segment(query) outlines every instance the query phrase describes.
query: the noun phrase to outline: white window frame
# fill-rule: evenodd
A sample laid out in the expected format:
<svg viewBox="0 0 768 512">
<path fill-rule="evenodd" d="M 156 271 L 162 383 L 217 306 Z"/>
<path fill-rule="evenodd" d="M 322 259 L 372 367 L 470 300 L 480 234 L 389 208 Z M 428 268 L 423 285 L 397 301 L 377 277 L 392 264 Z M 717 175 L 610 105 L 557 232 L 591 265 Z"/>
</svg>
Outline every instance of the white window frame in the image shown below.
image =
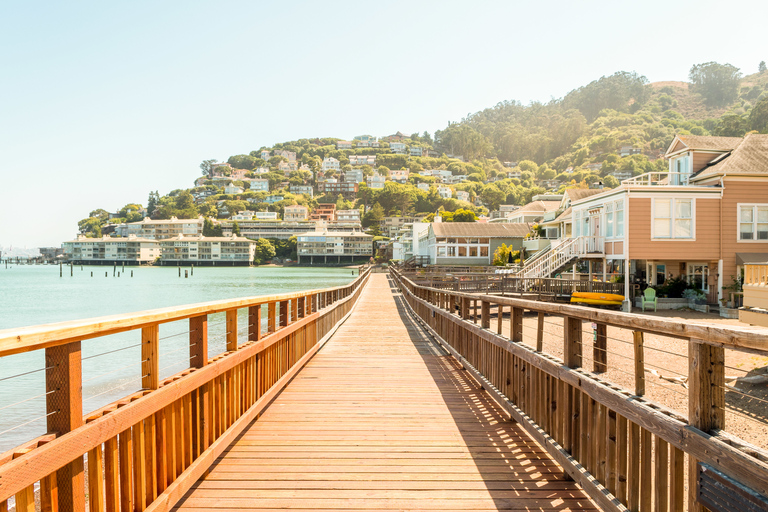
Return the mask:
<svg viewBox="0 0 768 512">
<path fill-rule="evenodd" d="M 752 208 L 753 212 L 752 231 L 753 236 L 757 237 L 757 209 L 761 207 L 764 208 L 768 208 L 768 203 L 738 203 L 737 206 L 736 233 L 736 241 L 740 243 L 764 243 L 768 242 L 768 239 L 759 239 L 755 238 L 749 239 L 741 239 L 741 212 L 742 208 Z"/>
<path fill-rule="evenodd" d="M 669 198 L 652 198 L 651 207 L 650 223 L 651 233 L 651 239 L 655 241 L 696 241 L 696 198 L 679 198 L 671 197 Z M 675 221 L 677 220 L 675 216 L 675 201 L 687 201 L 691 201 L 691 237 L 675 237 L 674 232 Z M 656 201 L 670 201 L 670 237 L 665 237 L 657 236 L 655 232 L 655 223 Z"/>
<path fill-rule="evenodd" d="M 708 294 L 710 290 L 708 281 L 710 273 L 709 264 L 702 262 L 694 262 L 690 263 L 687 263 L 686 272 L 686 281 L 690 284 L 692 284 L 692 267 L 702 267 L 702 286 L 701 290 Z"/>
</svg>

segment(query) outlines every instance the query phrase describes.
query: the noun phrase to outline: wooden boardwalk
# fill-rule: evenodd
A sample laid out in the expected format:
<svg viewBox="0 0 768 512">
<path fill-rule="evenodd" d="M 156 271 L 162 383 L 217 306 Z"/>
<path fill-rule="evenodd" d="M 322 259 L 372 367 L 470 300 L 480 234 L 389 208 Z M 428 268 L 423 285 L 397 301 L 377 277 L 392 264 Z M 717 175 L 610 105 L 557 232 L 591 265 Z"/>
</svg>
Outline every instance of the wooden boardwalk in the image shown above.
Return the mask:
<svg viewBox="0 0 768 512">
<path fill-rule="evenodd" d="M 404 303 L 385 274 L 374 274 L 350 318 L 264 413 L 232 445 L 177 505 L 176 510 L 215 511 L 242 509 L 347 510 L 598 510 L 577 485 L 566 479 L 560 467 L 516 424 L 507 420 L 500 408 L 405 312 Z"/>
</svg>

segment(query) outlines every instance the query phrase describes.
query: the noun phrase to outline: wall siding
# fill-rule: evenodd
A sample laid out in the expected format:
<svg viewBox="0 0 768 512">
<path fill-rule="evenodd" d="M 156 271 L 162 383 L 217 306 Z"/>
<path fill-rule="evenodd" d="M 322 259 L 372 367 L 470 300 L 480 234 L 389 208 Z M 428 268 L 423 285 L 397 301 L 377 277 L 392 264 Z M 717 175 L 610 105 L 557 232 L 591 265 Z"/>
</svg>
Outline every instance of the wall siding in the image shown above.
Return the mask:
<svg viewBox="0 0 768 512">
<path fill-rule="evenodd" d="M 723 227 L 723 285 L 728 286 L 731 282 L 731 276 L 736 277 L 736 253 L 768 253 L 768 242 L 743 242 L 738 240 L 738 203 L 768 203 L 768 180 L 743 181 L 736 178 L 725 177 L 724 182 L 723 205 L 722 217 Z"/>
</svg>

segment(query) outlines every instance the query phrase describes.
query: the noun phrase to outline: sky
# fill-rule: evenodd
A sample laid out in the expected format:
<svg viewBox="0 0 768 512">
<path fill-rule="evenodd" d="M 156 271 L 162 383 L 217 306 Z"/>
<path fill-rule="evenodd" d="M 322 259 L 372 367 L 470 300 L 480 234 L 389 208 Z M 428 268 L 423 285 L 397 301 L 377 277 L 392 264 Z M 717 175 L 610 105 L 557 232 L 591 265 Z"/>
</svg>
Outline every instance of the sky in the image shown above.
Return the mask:
<svg viewBox="0 0 768 512">
<path fill-rule="evenodd" d="M 728 20 L 712 13 L 723 13 L 722 1 L 481 1 L 240 1 L 137 1 L 0 2 L 0 247 L 57 246 L 77 235 L 77 222 L 99 207 L 112 212 L 131 202 L 146 204 L 149 191 L 192 187 L 202 159 L 226 159 L 273 143 L 311 137 L 351 137 L 361 134 L 384 136 L 399 131 L 433 133 L 454 121 L 505 100 L 547 101 L 615 71 L 636 71 L 652 81 L 686 80 L 692 64 L 713 61 L 734 64 L 745 74 L 755 73 L 760 60 L 768 60 L 768 44 L 753 24 L 768 15 L 768 1 L 728 1 Z"/>
</svg>

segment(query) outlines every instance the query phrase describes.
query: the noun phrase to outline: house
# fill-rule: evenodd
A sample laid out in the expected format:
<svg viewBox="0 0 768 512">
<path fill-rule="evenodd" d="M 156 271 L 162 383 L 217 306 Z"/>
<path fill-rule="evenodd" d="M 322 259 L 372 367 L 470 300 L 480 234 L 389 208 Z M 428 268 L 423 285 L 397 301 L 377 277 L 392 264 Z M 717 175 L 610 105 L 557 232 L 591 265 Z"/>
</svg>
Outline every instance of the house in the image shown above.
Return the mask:
<svg viewBox="0 0 768 512">
<path fill-rule="evenodd" d="M 554 200 L 548 199 L 547 200 L 535 199 L 539 196 L 534 196 L 533 200 L 528 204 L 508 213 L 505 217 L 506 221 L 510 223 L 525 223 L 523 224 L 535 223 L 543 219 L 545 213 L 557 210 L 561 202 L 562 196 L 556 196 L 559 198 Z"/>
<path fill-rule="evenodd" d="M 237 221 L 241 235 L 250 239 L 255 240 L 263 238 L 282 240 L 287 240 L 294 236 L 308 231 L 312 231 L 316 229 L 316 224 L 314 221 L 262 220 L 253 220 L 251 221 Z M 222 220 L 221 225 L 224 235 L 231 235 L 235 221 L 231 220 Z"/>
<path fill-rule="evenodd" d="M 360 183 L 364 181 L 363 171 L 359 169 L 353 169 L 343 173 L 343 178 L 344 182 L 349 183 Z"/>
<path fill-rule="evenodd" d="M 379 147 L 378 139 L 370 135 L 362 135 L 354 137 L 353 139 L 358 147 Z"/>
<path fill-rule="evenodd" d="M 125 236 L 129 236 L 133 235 L 138 238 L 144 238 L 154 240 L 160 240 L 177 236 L 181 234 L 188 235 L 202 234 L 204 220 L 202 216 L 195 219 L 179 219 L 173 216 L 169 219 L 153 220 L 147 217 L 140 221 L 125 224 Z"/>
<path fill-rule="evenodd" d="M 322 194 L 333 195 L 335 196 L 341 194 L 344 198 L 349 199 L 356 198 L 359 186 L 358 183 L 343 182 L 339 182 L 335 179 L 328 179 L 328 180 L 318 183 L 318 192 Z"/>
<path fill-rule="evenodd" d="M 630 168 L 630 170 L 616 170 L 607 174 L 613 176 L 620 182 L 633 177 L 633 172 Z"/>
<path fill-rule="evenodd" d="M 641 148 L 637 148 L 632 146 L 623 146 L 620 148 L 619 155 L 622 157 L 624 157 L 637 154 L 641 154 L 642 151 Z"/>
<path fill-rule="evenodd" d="M 284 214 L 283 216 L 285 221 L 306 221 L 308 218 L 309 211 L 306 206 L 298 205 L 292 205 L 284 207 Z"/>
<path fill-rule="evenodd" d="M 629 297 L 631 283 L 661 286 L 670 278 L 680 278 L 704 292 L 710 305 L 723 298 L 723 285 L 738 277 L 747 262 L 768 261 L 768 134 L 748 134 L 744 138 L 677 135 L 664 155 L 669 163 L 668 171 L 649 173 L 625 180 L 616 189 L 606 190 L 572 203 L 572 248 L 578 258 L 598 263 L 604 272 L 625 276 L 625 294 Z"/>
<path fill-rule="evenodd" d="M 201 235 L 197 236 L 180 236 L 160 241 L 162 252 L 160 265 L 225 265 L 229 266 L 238 265 L 250 265 L 254 261 L 256 241 L 240 236 L 206 237 Z"/>
<path fill-rule="evenodd" d="M 506 219 L 509 214 L 510 214 L 521 207 L 514 205 L 500 205 L 497 211 L 490 212 L 490 220 L 499 219 Z"/>
<path fill-rule="evenodd" d="M 268 161 L 270 157 L 270 151 L 266 150 L 262 150 L 260 153 L 260 158 L 265 161 Z"/>
<path fill-rule="evenodd" d="M 419 183 L 416 185 L 418 189 L 426 191 L 429 191 L 430 185 L 431 184 L 425 183 Z"/>
<path fill-rule="evenodd" d="M 494 251 L 503 244 L 516 250 L 520 250 L 524 238 L 530 231 L 530 224 L 478 223 L 474 222 L 456 223 L 435 222 L 430 224 L 426 236 L 427 240 L 425 248 L 431 264 L 442 265 L 491 265 Z"/>
<path fill-rule="evenodd" d="M 411 138 L 410 137 L 410 136 L 398 131 L 396 134 L 385 137 L 384 139 L 390 142 L 396 142 Z"/>
<path fill-rule="evenodd" d="M 289 162 L 283 160 L 278 163 L 277 167 L 279 171 L 283 171 L 285 173 L 286 177 L 291 170 L 291 167 Z"/>
<path fill-rule="evenodd" d="M 438 186 L 440 187 L 437 187 L 438 194 L 439 194 L 441 198 L 446 199 L 451 198 L 453 194 L 453 192 L 451 188 L 442 186 Z"/>
<path fill-rule="evenodd" d="M 269 192 L 269 180 L 265 179 L 252 179 L 244 181 L 249 184 L 249 190 L 258 192 L 259 191 Z"/>
<path fill-rule="evenodd" d="M 350 165 L 355 166 L 359 166 L 366 165 L 375 166 L 376 159 L 376 155 L 349 155 L 349 159 Z"/>
<path fill-rule="evenodd" d="M 339 263 L 345 260 L 352 262 L 362 260 L 367 260 L 373 256 L 373 237 L 362 232 L 350 231 L 346 232 L 340 231 L 315 231 L 301 234 L 297 236 L 297 251 L 299 264 L 307 264 L 335 262 Z"/>
<path fill-rule="evenodd" d="M 244 189 L 231 183 L 229 183 L 224 189 L 224 193 L 227 194 L 233 195 L 240 194 L 244 192 Z"/>
<path fill-rule="evenodd" d="M 544 188 L 549 189 L 554 189 L 558 188 L 561 184 L 562 183 L 558 180 L 554 179 L 550 179 L 546 180 L 543 180 L 538 183 Z"/>
<path fill-rule="evenodd" d="M 506 161 L 502 163 L 504 167 L 512 168 L 517 167 L 518 163 L 517 162 L 507 161 Z"/>
<path fill-rule="evenodd" d="M 332 157 L 327 157 L 323 159 L 321 167 L 322 171 L 327 171 L 331 170 L 340 171 L 340 164 L 339 160 Z"/>
<path fill-rule="evenodd" d="M 410 169 L 402 169 L 400 170 L 390 170 L 389 176 L 391 180 L 402 184 L 406 183 L 409 177 L 410 173 Z"/>
<path fill-rule="evenodd" d="M 386 179 L 382 176 L 378 174 L 379 173 L 375 171 L 373 175 L 366 178 L 367 186 L 372 189 L 383 189 Z"/>
<path fill-rule="evenodd" d="M 269 167 L 259 167 L 252 172 L 257 175 L 261 175 L 269 173 L 271 171 Z"/>
<path fill-rule="evenodd" d="M 337 141 L 337 149 L 339 150 L 348 149 L 352 149 L 352 142 L 348 141 L 343 141 L 339 140 L 341 141 Z"/>
<path fill-rule="evenodd" d="M 264 201 L 268 204 L 273 204 L 278 202 L 284 200 L 284 197 L 279 195 L 271 195 L 266 197 Z"/>
<path fill-rule="evenodd" d="M 522 172 L 520 171 L 509 171 L 506 173 L 506 177 L 510 179 L 521 179 L 522 177 Z"/>
<path fill-rule="evenodd" d="M 405 154 L 406 152 L 406 144 L 401 142 L 391 142 L 390 144 L 390 148 L 393 153 L 400 154 Z"/>
<path fill-rule="evenodd" d="M 261 212 L 247 211 L 243 211 L 236 214 L 230 217 L 230 220 L 235 221 L 242 221 L 265 220 L 279 220 L 278 212 L 271 212 L 265 211 Z"/>
<path fill-rule="evenodd" d="M 423 152 L 426 151 L 426 148 L 418 147 L 411 147 L 410 150 L 410 155 L 413 156 L 418 156 L 418 157 L 422 156 Z"/>
<path fill-rule="evenodd" d="M 469 192 L 465 191 L 456 191 L 456 198 L 461 201 L 465 201 L 469 202 L 470 196 Z"/>
<path fill-rule="evenodd" d="M 352 209 L 350 210 L 336 210 L 336 216 L 335 220 L 338 222 L 344 222 L 359 223 L 361 219 L 360 214 L 360 210 L 356 209 Z"/>
<path fill-rule="evenodd" d="M 105 236 L 100 238 L 88 238 L 81 234 L 74 240 L 62 242 L 63 253 L 67 261 L 73 264 L 141 264 L 152 263 L 161 256 L 160 242 L 154 239 L 139 237 L 133 234 L 123 238 Z"/>
<path fill-rule="evenodd" d="M 311 211 L 310 220 L 318 220 L 331 221 L 335 220 L 336 205 L 332 203 L 324 203 L 319 205 Z"/>
<path fill-rule="evenodd" d="M 294 194 L 301 194 L 306 195 L 310 197 L 314 197 L 313 196 L 314 191 L 312 185 L 290 185 L 289 191 Z"/>
<path fill-rule="evenodd" d="M 600 171 L 602 167 L 602 163 L 593 163 L 582 166 L 586 169 L 590 171 Z"/>
<path fill-rule="evenodd" d="M 289 151 L 285 150 L 275 150 L 274 153 L 275 156 L 281 156 L 285 158 L 290 162 L 296 163 L 296 153 L 294 152 Z"/>
</svg>

